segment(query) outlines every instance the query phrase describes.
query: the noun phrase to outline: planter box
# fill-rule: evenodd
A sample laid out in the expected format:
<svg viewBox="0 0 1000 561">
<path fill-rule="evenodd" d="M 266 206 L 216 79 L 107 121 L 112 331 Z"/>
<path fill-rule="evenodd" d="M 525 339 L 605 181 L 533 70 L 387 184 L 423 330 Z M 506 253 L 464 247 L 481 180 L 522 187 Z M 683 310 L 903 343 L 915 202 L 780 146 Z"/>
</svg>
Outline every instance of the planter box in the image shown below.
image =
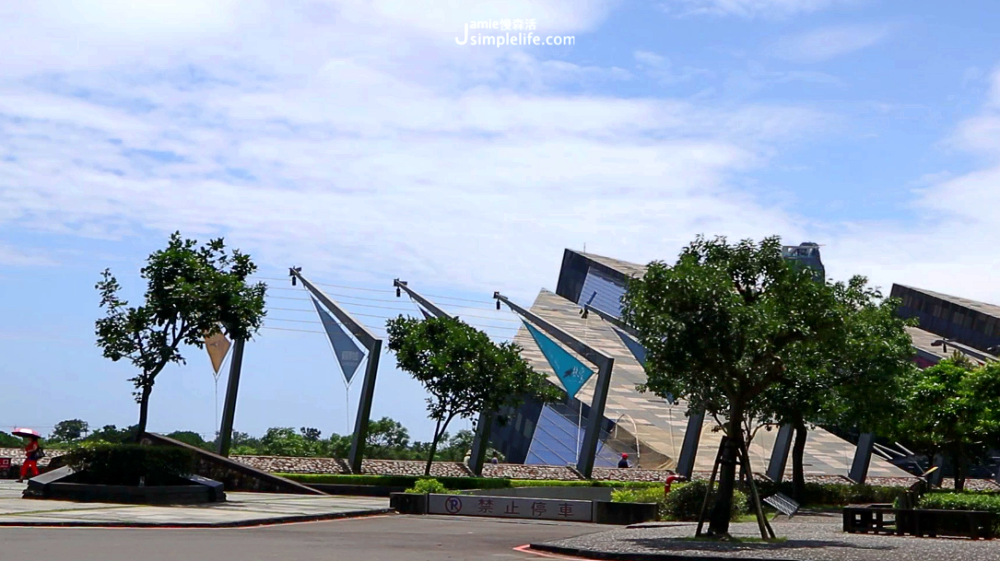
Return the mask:
<svg viewBox="0 0 1000 561">
<path fill-rule="evenodd" d="M 394 509 L 401 514 L 407 514 L 422 515 L 427 513 L 428 495 L 424 494 L 392 493 L 390 496 L 390 507 Z"/>
<path fill-rule="evenodd" d="M 199 476 L 180 477 L 178 485 L 152 486 L 104 485 L 81 483 L 74 481 L 77 475 L 70 467 L 63 467 L 29 480 L 28 487 L 23 494 L 23 498 L 34 499 L 67 500 L 71 501 L 134 504 L 200 504 L 226 501 L 222 483 Z"/>
<path fill-rule="evenodd" d="M 654 503 L 629 503 L 593 501 L 593 522 L 601 524 L 628 525 L 658 520 L 658 505 Z"/>
</svg>

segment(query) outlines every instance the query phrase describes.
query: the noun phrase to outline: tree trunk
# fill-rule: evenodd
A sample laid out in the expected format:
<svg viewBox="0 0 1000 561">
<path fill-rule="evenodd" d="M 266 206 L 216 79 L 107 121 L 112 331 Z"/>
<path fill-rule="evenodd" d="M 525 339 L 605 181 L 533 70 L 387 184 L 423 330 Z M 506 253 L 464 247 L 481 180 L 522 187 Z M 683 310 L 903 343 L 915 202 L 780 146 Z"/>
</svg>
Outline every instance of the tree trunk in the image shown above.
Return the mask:
<svg viewBox="0 0 1000 561">
<path fill-rule="evenodd" d="M 727 536 L 730 522 L 733 494 L 735 486 L 736 470 L 736 461 L 743 443 L 742 422 L 742 407 L 739 403 L 731 405 L 728 423 L 727 438 L 724 446 L 720 469 L 719 489 L 714 507 L 710 516 L 709 535 L 718 537 Z"/>
<path fill-rule="evenodd" d="M 803 504 L 805 495 L 804 461 L 804 452 L 807 440 L 807 430 L 804 420 L 800 419 L 795 419 L 794 426 L 794 430 L 795 438 L 792 453 L 793 475 L 793 498 L 801 504 Z"/>
<path fill-rule="evenodd" d="M 143 386 L 140 401 L 140 415 L 135 440 L 137 443 L 141 441 L 142 437 L 146 430 L 148 415 L 148 405 L 151 392 L 151 386 Z"/>
<path fill-rule="evenodd" d="M 966 477 L 965 475 L 964 456 L 961 450 L 957 450 L 953 455 L 952 459 L 954 467 L 954 485 L 956 493 L 964 491 L 965 481 Z"/>
<path fill-rule="evenodd" d="M 431 445 L 427 462 L 425 468 L 425 476 L 430 476 L 430 472 L 433 460 L 435 456 L 437 447 L 440 439 L 446 430 L 451 418 L 447 418 L 442 425 L 441 421 L 438 421 L 435 431 L 434 437 Z"/>
</svg>

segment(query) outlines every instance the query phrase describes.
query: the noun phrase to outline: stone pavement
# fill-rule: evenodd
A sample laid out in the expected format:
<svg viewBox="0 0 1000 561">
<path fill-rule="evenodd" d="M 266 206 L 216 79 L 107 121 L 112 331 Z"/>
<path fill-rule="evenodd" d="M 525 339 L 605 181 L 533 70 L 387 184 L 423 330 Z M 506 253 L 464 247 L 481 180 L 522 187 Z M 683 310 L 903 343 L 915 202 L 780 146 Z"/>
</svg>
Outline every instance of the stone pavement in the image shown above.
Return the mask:
<svg viewBox="0 0 1000 561">
<path fill-rule="evenodd" d="M 692 523 L 662 523 L 641 525 L 531 546 L 540 550 L 568 555 L 606 559 L 639 559 L 651 561 L 657 559 L 735 559 L 819 561 L 983 561 L 1000 559 L 1000 543 L 994 541 L 881 536 L 843 533 L 841 517 L 839 513 L 813 516 L 797 516 L 789 520 L 781 517 L 771 523 L 777 536 L 787 538 L 785 542 L 765 543 L 726 543 L 692 540 L 696 525 Z M 756 522 L 732 524 L 731 535 L 738 537 L 759 538 Z"/>
<path fill-rule="evenodd" d="M 45 526 L 172 527 L 232 527 L 327 519 L 389 513 L 388 500 L 383 498 L 301 495 L 227 492 L 227 502 L 207 505 L 153 506 L 23 499 L 21 495 L 26 485 L 8 481 L 0 481 L 0 526 Z"/>
</svg>

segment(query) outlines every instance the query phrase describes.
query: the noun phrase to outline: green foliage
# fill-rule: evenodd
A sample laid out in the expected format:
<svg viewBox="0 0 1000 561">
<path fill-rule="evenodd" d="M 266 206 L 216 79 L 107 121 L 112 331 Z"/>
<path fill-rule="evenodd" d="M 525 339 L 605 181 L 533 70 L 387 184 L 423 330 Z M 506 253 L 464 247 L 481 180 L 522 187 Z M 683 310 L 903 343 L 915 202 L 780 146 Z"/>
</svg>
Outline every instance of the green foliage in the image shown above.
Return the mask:
<svg viewBox="0 0 1000 561">
<path fill-rule="evenodd" d="M 77 419 L 60 421 L 54 428 L 50 436 L 50 441 L 67 442 L 71 442 L 81 439 L 84 435 L 89 430 L 89 426 L 87 422 Z"/>
<path fill-rule="evenodd" d="M 114 485 L 138 485 L 142 476 L 146 485 L 166 485 L 173 484 L 177 477 L 192 473 L 194 468 L 194 457 L 189 450 L 168 446 L 149 446 L 134 444 L 84 443 L 69 452 L 65 463 L 81 473 L 81 480 L 88 483 Z"/>
<path fill-rule="evenodd" d="M 308 427 L 300 427 L 300 433 L 306 441 L 311 442 L 318 442 L 321 438 L 321 432 L 319 429 Z"/>
<path fill-rule="evenodd" d="M 846 506 L 852 504 L 861 504 L 872 503 L 889 504 L 905 494 L 906 489 L 901 487 L 843 484 L 832 484 L 806 483 L 804 487 L 805 492 L 800 504 L 814 506 Z M 784 482 L 779 485 L 767 482 L 757 482 L 758 491 L 765 497 L 778 492 L 791 496 L 792 490 L 792 482 Z"/>
<path fill-rule="evenodd" d="M 553 480 L 519 480 L 515 479 L 510 481 L 512 487 L 610 487 L 616 489 L 636 489 L 659 488 L 662 492 L 663 482 L 646 482 L 638 481 L 632 482 L 614 481 L 592 480 L 573 480 L 569 481 Z"/>
<path fill-rule="evenodd" d="M 281 456 L 306 457 L 314 456 L 314 446 L 293 428 L 289 427 L 273 427 L 268 429 L 260 441 L 262 453 L 266 455 Z"/>
<path fill-rule="evenodd" d="M 119 429 L 114 425 L 105 425 L 100 429 L 92 432 L 84 441 L 89 442 L 123 443 L 124 442 L 134 441 L 137 434 L 137 425 L 133 425 L 127 428 Z"/>
<path fill-rule="evenodd" d="M 97 342 L 105 357 L 113 361 L 129 360 L 139 371 L 131 380 L 136 388 L 135 397 L 140 406 L 138 433 L 145 431 L 149 397 L 157 376 L 170 363 L 185 363 L 179 348 L 182 344 L 203 348 L 205 338 L 224 329 L 231 339 L 249 339 L 259 328 L 264 316 L 266 286 L 262 283 L 248 284 L 246 278 L 257 270 L 248 255 L 236 250 L 228 252 L 221 237 L 198 248 L 196 240 L 182 239 L 179 232 L 171 235 L 167 248 L 151 254 L 140 274 L 147 283 L 144 305 L 131 307 L 119 295 L 121 286 L 108 268 L 96 286 L 107 315 L 95 322 Z"/>
<path fill-rule="evenodd" d="M 983 458 L 986 452 L 1000 437 L 1000 408 L 995 406 L 1000 400 L 1000 363 L 977 367 L 962 355 L 953 356 L 915 374 L 905 393 L 907 415 L 899 416 L 897 430 L 898 436 L 907 440 L 914 448 L 931 456 L 937 453 L 947 454 L 959 469 L 955 484 L 960 490 L 965 481 L 964 469 L 969 460 Z"/>
<path fill-rule="evenodd" d="M 192 446 L 207 450 L 211 450 L 212 448 L 211 443 L 205 441 L 200 434 L 192 431 L 176 431 L 165 435 L 168 437 Z"/>
<path fill-rule="evenodd" d="M 697 520 L 702 506 L 707 488 L 707 482 L 699 480 L 690 483 L 674 484 L 670 493 L 664 494 L 662 483 L 659 487 L 624 489 L 612 491 L 612 502 L 619 502 L 655 503 L 659 505 L 659 517 L 663 520 Z M 731 510 L 731 520 L 735 520 L 749 512 L 749 504 L 747 495 L 739 491 L 734 491 Z M 708 509 L 713 508 L 718 494 L 713 492 L 708 505 Z"/>
<path fill-rule="evenodd" d="M 428 476 L 436 449 L 451 420 L 455 418 L 469 418 L 483 411 L 499 411 L 519 407 L 525 396 L 532 396 L 544 401 L 552 401 L 558 397 L 557 391 L 547 381 L 545 376 L 534 371 L 520 355 L 520 348 L 512 342 L 495 343 L 485 333 L 457 320 L 449 318 L 436 318 L 421 320 L 401 316 L 387 321 L 388 348 L 395 353 L 398 367 L 409 373 L 422 384 L 429 395 L 427 408 L 430 418 L 436 422 L 434 437 L 429 450 L 425 472 Z"/>
<path fill-rule="evenodd" d="M 23 440 L 19 437 L 14 436 L 6 432 L 0 431 L 0 448 L 22 448 L 24 444 Z"/>
<path fill-rule="evenodd" d="M 427 479 L 413 476 L 342 475 L 336 474 L 310 474 L 278 473 L 277 475 L 306 484 L 329 484 L 378 486 L 410 488 L 414 486 L 418 479 Z M 499 478 L 447 477 L 434 478 L 439 481 L 449 490 L 494 489 L 511 487 L 511 480 Z"/>
<path fill-rule="evenodd" d="M 735 478 L 736 451 L 743 446 L 745 425 L 768 409 L 764 393 L 774 386 L 787 383 L 794 384 L 814 371 L 789 366 L 807 364 L 813 355 L 829 352 L 831 340 L 842 338 L 843 320 L 833 289 L 824 283 L 816 282 L 809 271 L 791 267 L 782 255 L 780 239 L 772 236 L 757 244 L 748 239 L 732 245 L 721 237 L 710 240 L 700 237 L 686 247 L 673 267 L 662 262 L 650 262 L 643 277 L 632 279 L 622 299 L 622 319 L 636 330 L 646 351 L 647 383 L 639 388 L 662 397 L 671 396 L 687 400 L 690 414 L 702 410 L 722 421 L 724 431 L 734 445 L 725 447 L 720 480 L 720 507 L 712 519 L 710 531 L 719 535 L 728 533 L 727 513 Z"/>
<path fill-rule="evenodd" d="M 449 490 L 441 482 L 436 479 L 430 478 L 423 478 L 418 480 L 417 480 L 413 487 L 406 489 L 406 493 L 426 494 L 430 493 L 439 494 L 445 493 Z"/>
<path fill-rule="evenodd" d="M 922 496 L 919 503 L 919 509 L 966 510 L 988 511 L 994 514 L 994 530 L 1000 533 L 1000 495 L 995 494 L 975 493 L 933 492 Z"/>
</svg>

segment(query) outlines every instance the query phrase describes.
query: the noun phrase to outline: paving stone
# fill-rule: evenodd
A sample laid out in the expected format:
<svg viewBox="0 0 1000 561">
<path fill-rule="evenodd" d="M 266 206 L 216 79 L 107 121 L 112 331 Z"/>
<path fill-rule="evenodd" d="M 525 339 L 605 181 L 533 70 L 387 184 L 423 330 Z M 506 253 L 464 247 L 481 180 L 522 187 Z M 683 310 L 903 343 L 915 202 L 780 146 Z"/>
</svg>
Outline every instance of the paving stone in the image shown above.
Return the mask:
<svg viewBox="0 0 1000 561">
<path fill-rule="evenodd" d="M 630 554 L 658 554 L 695 557 L 771 559 L 789 559 L 817 561 L 986 561 L 1000 559 L 1000 546 L 994 541 L 981 541 L 847 534 L 842 532 L 840 515 L 811 517 L 796 517 L 786 522 L 772 521 L 775 533 L 788 541 L 772 543 L 728 543 L 690 540 L 695 531 L 694 523 L 672 523 L 614 530 L 549 543 L 558 546 L 605 553 Z M 741 523 L 731 525 L 731 535 L 738 537 L 760 537 L 756 523 Z"/>
</svg>

